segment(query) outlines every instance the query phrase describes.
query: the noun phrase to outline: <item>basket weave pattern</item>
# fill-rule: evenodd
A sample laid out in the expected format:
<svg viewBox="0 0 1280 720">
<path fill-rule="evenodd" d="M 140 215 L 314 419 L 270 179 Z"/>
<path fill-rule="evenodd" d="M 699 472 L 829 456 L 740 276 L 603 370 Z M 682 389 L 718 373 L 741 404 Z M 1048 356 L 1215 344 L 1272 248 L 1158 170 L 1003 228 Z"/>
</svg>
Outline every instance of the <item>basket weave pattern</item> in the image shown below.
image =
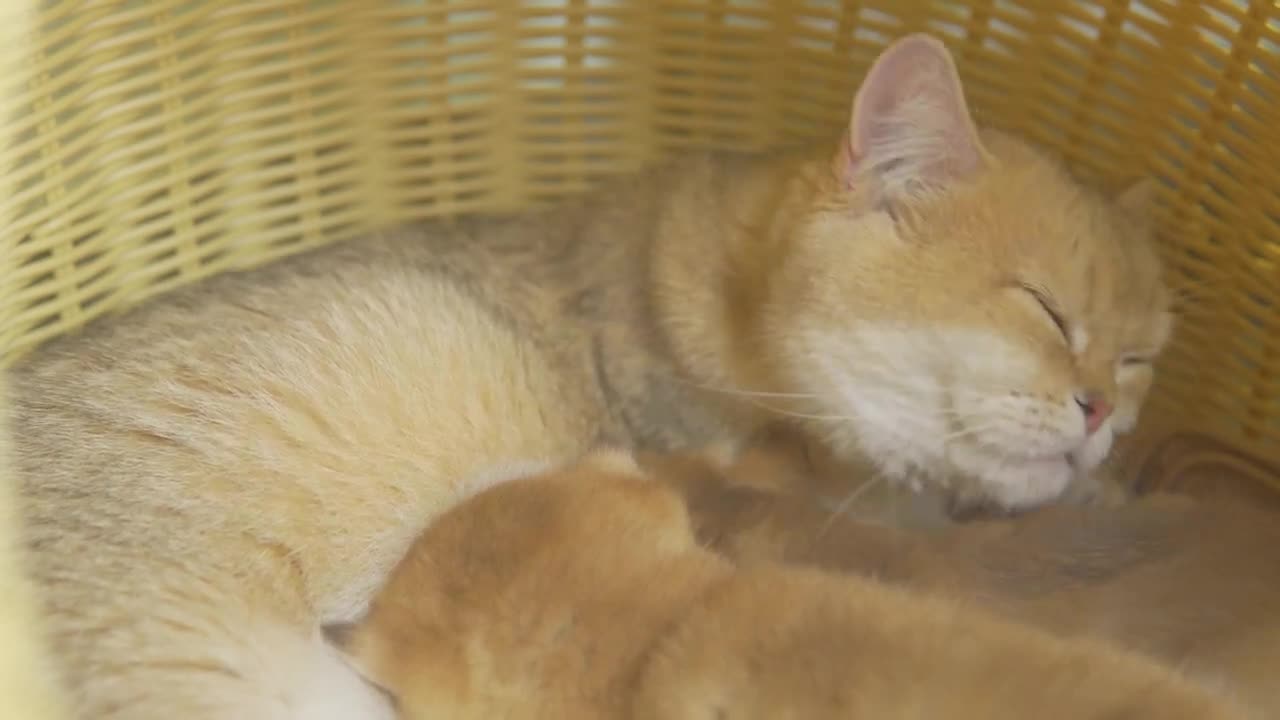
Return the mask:
<svg viewBox="0 0 1280 720">
<path fill-rule="evenodd" d="M 4 185 L 0 194 L 0 353 L 6 363 L 39 342 L 178 285 L 400 221 L 543 204 L 588 188 L 599 179 L 692 147 L 760 148 L 834 133 L 846 119 L 853 88 L 875 54 L 897 35 L 933 31 L 953 48 L 979 121 L 1018 131 L 1058 149 L 1085 175 L 1112 184 L 1149 172 L 1162 179 L 1163 242 L 1175 283 L 1187 292 L 1179 332 L 1164 365 L 1148 417 L 1180 429 L 1218 432 L 1253 450 L 1280 452 L 1280 267 L 1280 10 L 1274 2 L 1144 0 L 943 2 L 804 0 L 85 0 L 42 2 L 35 31 L 9 82 L 19 101 L 0 127 Z"/>
</svg>

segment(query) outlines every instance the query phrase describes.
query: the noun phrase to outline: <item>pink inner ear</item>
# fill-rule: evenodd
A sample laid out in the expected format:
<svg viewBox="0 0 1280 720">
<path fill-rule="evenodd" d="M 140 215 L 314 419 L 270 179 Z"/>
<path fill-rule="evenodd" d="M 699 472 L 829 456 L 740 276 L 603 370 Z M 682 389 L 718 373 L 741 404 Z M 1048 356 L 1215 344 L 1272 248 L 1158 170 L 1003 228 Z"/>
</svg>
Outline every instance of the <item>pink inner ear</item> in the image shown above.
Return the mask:
<svg viewBox="0 0 1280 720">
<path fill-rule="evenodd" d="M 982 169 L 984 154 L 968 109 L 958 75 L 950 55 L 942 43 L 927 35 L 917 34 L 901 39 L 883 52 L 867 75 L 856 96 L 847 139 L 845 182 L 851 185 L 856 174 L 870 173 L 879 178 L 889 196 L 916 184 L 938 184 L 956 180 Z"/>
</svg>

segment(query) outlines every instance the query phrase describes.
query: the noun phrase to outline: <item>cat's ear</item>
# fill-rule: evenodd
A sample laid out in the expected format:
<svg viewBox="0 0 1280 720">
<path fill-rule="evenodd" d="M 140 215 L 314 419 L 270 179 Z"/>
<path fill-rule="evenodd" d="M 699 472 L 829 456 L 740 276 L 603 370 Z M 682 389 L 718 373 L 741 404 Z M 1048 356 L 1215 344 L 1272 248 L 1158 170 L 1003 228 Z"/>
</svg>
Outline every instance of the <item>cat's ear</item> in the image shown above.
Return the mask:
<svg viewBox="0 0 1280 720">
<path fill-rule="evenodd" d="M 1150 220 L 1155 213 L 1156 205 L 1157 185 L 1155 181 L 1149 178 L 1145 178 L 1134 183 L 1120 193 L 1117 202 L 1122 211 L 1139 221 L 1146 222 Z"/>
<path fill-rule="evenodd" d="M 844 143 L 835 168 L 846 190 L 866 181 L 876 183 L 875 194 L 881 202 L 890 203 L 925 188 L 941 187 L 979 172 L 988 160 L 968 109 L 954 61 L 943 44 L 931 36 L 914 33 L 894 43 L 878 57 L 857 92 Z"/>
</svg>

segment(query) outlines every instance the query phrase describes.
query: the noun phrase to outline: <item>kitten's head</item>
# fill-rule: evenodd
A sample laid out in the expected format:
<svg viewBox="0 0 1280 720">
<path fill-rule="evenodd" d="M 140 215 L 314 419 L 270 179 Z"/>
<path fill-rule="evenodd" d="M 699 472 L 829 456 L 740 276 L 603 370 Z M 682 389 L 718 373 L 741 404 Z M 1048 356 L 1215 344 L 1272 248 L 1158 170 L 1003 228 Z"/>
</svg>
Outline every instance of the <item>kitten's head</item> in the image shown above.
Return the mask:
<svg viewBox="0 0 1280 720">
<path fill-rule="evenodd" d="M 640 467 L 630 452 L 601 448 L 568 465 L 492 483 L 434 520 L 409 550 L 375 598 L 367 615 L 354 625 L 330 627 L 326 634 L 365 679 L 388 693 L 404 720 L 444 717 L 499 717 L 524 714 L 546 717 L 585 717 L 566 711 L 595 696 L 616 670 L 603 660 L 584 671 L 579 658 L 589 654 L 595 643 L 609 644 L 608 631 L 624 635 L 635 627 L 609 619 L 609 631 L 590 625 L 591 611 L 620 586 L 644 586 L 668 557 L 699 550 L 681 497 Z"/>
<path fill-rule="evenodd" d="M 1095 467 L 1108 454 L 1114 435 L 1132 428 L 1152 379 L 1151 364 L 1170 333 L 1169 299 L 1149 233 L 1150 186 L 1144 183 L 1110 197 L 1079 185 L 1059 163 L 1015 138 L 974 129 L 952 59 L 940 42 L 919 34 L 903 39 L 882 54 L 858 91 L 846 140 L 819 182 L 819 198 L 800 227 L 772 293 L 768 319 L 781 372 L 792 387 L 815 398 L 811 414 L 841 418 L 822 424 L 835 445 L 873 459 L 890 478 L 962 483 L 956 491 L 1011 507 L 1038 504 L 1059 495 L 1075 472 Z"/>
</svg>

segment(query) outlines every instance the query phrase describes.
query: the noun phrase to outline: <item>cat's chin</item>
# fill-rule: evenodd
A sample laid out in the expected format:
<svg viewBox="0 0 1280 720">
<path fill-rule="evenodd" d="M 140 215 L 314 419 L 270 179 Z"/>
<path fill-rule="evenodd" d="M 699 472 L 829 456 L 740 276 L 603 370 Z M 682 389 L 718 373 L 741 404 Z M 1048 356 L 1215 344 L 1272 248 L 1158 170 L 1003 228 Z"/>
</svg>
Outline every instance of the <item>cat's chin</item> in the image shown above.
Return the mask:
<svg viewBox="0 0 1280 720">
<path fill-rule="evenodd" d="M 1077 476 L 1090 473 L 1108 456 L 1115 434 L 1108 422 L 1073 452 L 1032 458 L 1009 459 L 988 457 L 979 450 L 954 452 L 948 460 L 957 465 L 964 475 L 973 478 L 970 493 L 1007 510 L 1021 510 L 1056 501 L 1066 493 Z"/>
<path fill-rule="evenodd" d="M 1037 458 L 1014 458 L 994 454 L 975 446 L 954 445 L 931 452 L 909 452 L 913 447 L 906 442 L 891 449 L 883 446 L 873 453 L 864 444 L 855 442 L 843 447 L 865 462 L 869 460 L 880 476 L 891 483 L 915 490 L 941 494 L 951 503 L 995 506 L 1008 511 L 1024 510 L 1055 501 L 1065 493 L 1080 470 L 1081 453 L 1049 455 Z M 1090 453 L 1088 460 L 1092 461 L 1095 453 Z"/>
<path fill-rule="evenodd" d="M 994 455 L 978 447 L 961 445 L 947 448 L 942 468 L 935 474 L 944 490 L 955 500 L 974 500 L 1009 511 L 1025 510 L 1057 501 L 1067 493 L 1076 478 L 1091 473 L 1106 459 L 1113 444 L 1114 433 L 1109 422 L 1073 451 L 1033 457 L 1012 458 L 1006 455 Z"/>
</svg>

